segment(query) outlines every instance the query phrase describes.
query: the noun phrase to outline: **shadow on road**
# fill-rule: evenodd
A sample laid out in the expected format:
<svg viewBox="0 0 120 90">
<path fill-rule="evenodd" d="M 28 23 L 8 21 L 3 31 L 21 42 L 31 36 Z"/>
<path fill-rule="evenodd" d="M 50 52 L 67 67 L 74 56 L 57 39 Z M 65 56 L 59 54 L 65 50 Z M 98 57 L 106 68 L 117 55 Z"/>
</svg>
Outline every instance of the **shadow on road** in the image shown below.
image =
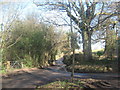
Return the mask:
<svg viewBox="0 0 120 90">
<path fill-rule="evenodd" d="M 62 71 L 63 66 L 65 66 L 62 62 L 63 58 L 60 59 L 58 60 L 60 61 L 56 61 L 56 66 L 52 66 L 47 68 L 41 69 L 36 68 L 30 69 L 22 69 L 18 70 L 15 72 L 9 74 L 5 76 L 2 76 L 2 87 L 5 88 L 36 88 L 36 86 L 43 85 L 49 83 L 53 81 L 64 79 L 70 79 L 71 72 L 67 72 L 63 69 Z M 74 78 L 79 79 L 83 79 L 88 80 L 86 79 L 100 80 L 104 80 L 111 81 L 109 80 L 116 82 L 111 84 L 115 86 L 115 83 L 117 84 L 116 85 L 119 83 L 120 77 L 118 74 L 114 74 L 100 73 L 75 73 L 74 76 Z"/>
</svg>

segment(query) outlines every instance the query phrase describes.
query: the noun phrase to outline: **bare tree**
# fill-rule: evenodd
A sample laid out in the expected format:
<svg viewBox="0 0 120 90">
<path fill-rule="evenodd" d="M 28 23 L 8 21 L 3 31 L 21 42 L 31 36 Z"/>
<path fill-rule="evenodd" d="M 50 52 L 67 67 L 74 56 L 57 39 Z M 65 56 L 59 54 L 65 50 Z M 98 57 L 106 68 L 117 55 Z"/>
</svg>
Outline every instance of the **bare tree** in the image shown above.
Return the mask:
<svg viewBox="0 0 120 90">
<path fill-rule="evenodd" d="M 38 6 L 42 6 L 45 5 L 52 6 L 52 9 L 61 9 L 61 8 L 65 11 L 66 11 L 67 14 L 78 27 L 79 28 L 78 32 L 81 34 L 82 38 L 83 47 L 84 57 L 85 60 L 92 60 L 92 56 L 91 43 L 91 37 L 94 31 L 96 31 L 101 24 L 109 18 L 114 17 L 112 16 L 116 16 L 120 13 L 115 11 L 113 12 L 108 12 L 107 9 L 110 4 L 111 3 L 97 2 L 92 1 L 94 2 L 92 2 L 89 0 L 84 1 L 84 2 L 81 0 L 69 1 L 71 0 L 67 0 L 65 1 L 60 1 L 52 2 L 48 2 L 44 3 L 36 2 L 34 3 Z M 72 10 L 71 12 L 69 11 Z M 99 9 L 98 7 L 99 5 Z"/>
<path fill-rule="evenodd" d="M 2 16 L 1 14 L 2 19 L 1 26 L 1 36 L 0 34 L 1 38 L 2 41 L 1 42 L 1 47 L 4 47 L 5 43 L 4 44 L 3 38 L 7 38 L 5 39 L 9 41 L 10 37 L 10 33 L 13 27 L 14 27 L 13 24 L 14 26 L 14 21 L 16 21 L 22 13 L 22 10 L 28 5 L 22 5 L 22 3 L 8 2 L 4 2 L 6 3 L 2 3 L 0 6 L 1 6 L 1 10 Z M 17 39 L 16 39 L 15 43 L 16 43 L 19 38 Z M 11 44 L 9 47 L 12 46 Z"/>
<path fill-rule="evenodd" d="M 1 11 L 0 9 L 2 21 L 0 24 L 1 29 L 0 27 L 1 31 L 0 29 L 0 55 L 1 61 L 0 62 L 3 61 L 2 57 L 3 59 L 3 54 L 6 48 L 7 49 L 11 47 L 17 43 L 20 39 L 22 35 L 21 35 L 17 38 L 16 39 L 12 44 L 6 47 L 6 43 L 7 44 L 10 42 L 11 38 L 11 31 L 14 26 L 14 22 L 17 18 L 18 20 L 18 18 L 22 13 L 22 8 L 23 10 L 26 6 L 26 4 L 22 5 L 21 3 L 8 2 L 4 2 L 4 1 L 0 3 Z"/>
</svg>

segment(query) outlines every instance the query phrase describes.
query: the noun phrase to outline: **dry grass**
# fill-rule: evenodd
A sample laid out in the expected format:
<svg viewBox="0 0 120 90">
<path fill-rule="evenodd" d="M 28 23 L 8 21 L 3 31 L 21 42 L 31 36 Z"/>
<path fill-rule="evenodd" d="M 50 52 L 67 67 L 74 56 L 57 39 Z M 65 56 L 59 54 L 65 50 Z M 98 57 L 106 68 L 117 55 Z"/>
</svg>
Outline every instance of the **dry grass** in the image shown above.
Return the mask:
<svg viewBox="0 0 120 90">
<path fill-rule="evenodd" d="M 74 80 L 74 82 L 72 82 L 69 80 L 61 80 L 63 81 L 58 81 L 52 82 L 48 84 L 37 87 L 40 88 L 59 88 L 60 89 L 61 88 L 67 90 L 65 89 L 74 88 L 79 88 L 77 87 L 82 88 L 83 88 L 83 83 L 85 83 L 79 80 Z"/>
</svg>

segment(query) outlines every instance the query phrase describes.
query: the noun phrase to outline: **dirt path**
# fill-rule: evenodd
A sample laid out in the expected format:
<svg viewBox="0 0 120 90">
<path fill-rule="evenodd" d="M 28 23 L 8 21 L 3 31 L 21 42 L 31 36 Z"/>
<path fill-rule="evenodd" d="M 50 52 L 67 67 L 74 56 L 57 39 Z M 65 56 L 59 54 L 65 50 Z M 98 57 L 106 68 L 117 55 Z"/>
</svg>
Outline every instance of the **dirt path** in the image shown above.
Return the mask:
<svg viewBox="0 0 120 90">
<path fill-rule="evenodd" d="M 38 85 L 42 85 L 52 81 L 54 80 L 58 80 L 62 78 L 67 77 L 69 78 L 70 76 L 69 72 L 68 74 L 64 72 L 59 71 L 62 66 L 64 66 L 64 64 L 62 62 L 63 58 L 61 58 L 56 62 L 56 66 L 52 66 L 45 69 L 39 69 L 35 68 L 29 69 L 21 69 L 11 72 L 7 75 L 3 75 L 2 78 L 2 87 L 5 88 L 34 88 Z"/>
<path fill-rule="evenodd" d="M 6 76 L 3 76 L 2 81 L 2 87 L 5 88 L 34 88 L 38 85 L 42 85 L 47 83 L 55 79 L 58 80 L 62 77 L 66 76 L 66 74 L 60 72 L 60 73 L 55 71 L 49 70 L 39 69 L 36 68 L 32 69 L 26 69 L 22 70 L 22 69 L 13 73 L 14 74 L 10 74 Z"/>
<path fill-rule="evenodd" d="M 61 63 L 56 63 L 60 65 L 55 66 L 52 66 L 48 68 L 44 69 L 39 69 L 35 68 L 29 69 L 20 69 L 12 72 L 7 75 L 3 75 L 2 78 L 2 88 L 35 88 L 40 85 L 46 84 L 52 81 L 68 78 L 70 78 L 70 74 L 71 74 L 70 72 L 60 71 L 60 67 L 63 63 L 59 62 Z M 90 88 L 99 87 L 107 87 L 120 88 L 120 76 L 117 74 L 109 74 L 103 73 L 99 74 L 91 73 L 92 74 L 84 73 L 75 73 L 75 79 L 79 79 L 85 82 L 87 86 L 88 84 Z M 62 60 L 61 58 L 60 60 Z"/>
<path fill-rule="evenodd" d="M 46 70 L 44 69 L 40 69 L 35 68 L 31 69 L 23 69 L 25 70 L 21 69 L 16 71 L 14 71 L 14 73 L 6 75 L 8 76 L 3 76 L 2 81 L 2 87 L 5 88 L 36 88 L 36 86 L 37 86 L 49 83 L 49 82 L 62 79 L 68 77 L 66 78 L 70 78 L 70 73 L 64 72 L 59 72 L 47 69 Z M 82 81 L 86 82 L 86 85 L 89 85 L 91 87 L 96 87 L 94 86 L 98 87 L 99 85 L 99 87 L 103 87 L 103 86 L 106 87 L 108 86 L 113 87 L 120 88 L 119 83 L 120 85 L 120 83 L 119 79 L 117 75 L 103 74 L 81 74 L 75 73 L 75 78 L 78 79 L 82 80 Z M 103 85 L 101 86 L 101 84 L 106 84 L 106 86 Z M 54 68 L 57 66 L 53 66 Z"/>
</svg>

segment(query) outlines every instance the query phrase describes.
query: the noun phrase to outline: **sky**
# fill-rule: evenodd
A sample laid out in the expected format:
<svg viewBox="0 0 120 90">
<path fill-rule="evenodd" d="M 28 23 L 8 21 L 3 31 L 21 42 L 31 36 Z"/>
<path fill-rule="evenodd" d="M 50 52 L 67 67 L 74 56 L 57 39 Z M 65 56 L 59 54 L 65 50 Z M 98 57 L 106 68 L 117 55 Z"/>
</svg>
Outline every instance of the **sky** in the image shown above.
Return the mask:
<svg viewBox="0 0 120 90">
<path fill-rule="evenodd" d="M 5 23 L 6 20 L 3 20 L 3 16 L 5 16 L 7 20 L 7 16 L 8 17 L 11 15 L 7 15 L 7 13 L 4 8 L 8 8 L 7 5 L 8 4 L 4 4 L 5 3 L 7 2 L 8 3 L 8 2 L 12 2 L 15 10 L 15 8 L 19 6 L 15 5 L 17 3 L 23 7 L 21 8 L 20 9 L 19 15 L 20 14 L 19 18 L 23 19 L 28 15 L 34 14 L 34 13 L 38 15 L 39 17 L 43 17 L 43 18 L 47 17 L 47 19 L 52 19 L 50 20 L 56 21 L 60 24 L 61 24 L 65 22 L 62 18 L 61 16 L 61 19 L 57 18 L 59 14 L 59 12 L 54 10 L 52 11 L 47 11 L 43 10 L 39 7 L 37 7 L 34 3 L 33 5 L 33 0 L 5 0 L 0 0 L 0 2 L 1 4 L 1 1 L 3 1 L 4 6 L 2 6 L 0 5 L 0 9 L 2 9 L 0 11 L 2 11 L 2 14 L 0 16 L 0 24 L 3 23 Z M 100 43 L 95 43 L 97 44 L 92 45 L 92 48 L 93 50 L 98 49 L 104 48 L 104 44 Z M 67 26 L 62 27 L 64 26 L 60 27 L 60 29 L 62 29 L 66 31 L 67 29 L 67 31 L 71 29 L 69 28 L 71 27 Z M 43 2 L 46 0 L 34 0 L 35 1 L 39 1 Z M 62 15 L 64 16 L 67 14 L 64 12 L 62 12 Z M 70 18 L 65 17 L 68 19 Z M 5 14 L 4 13 L 6 13 L 6 17 Z M 59 29 L 58 26 L 57 28 Z"/>
</svg>

